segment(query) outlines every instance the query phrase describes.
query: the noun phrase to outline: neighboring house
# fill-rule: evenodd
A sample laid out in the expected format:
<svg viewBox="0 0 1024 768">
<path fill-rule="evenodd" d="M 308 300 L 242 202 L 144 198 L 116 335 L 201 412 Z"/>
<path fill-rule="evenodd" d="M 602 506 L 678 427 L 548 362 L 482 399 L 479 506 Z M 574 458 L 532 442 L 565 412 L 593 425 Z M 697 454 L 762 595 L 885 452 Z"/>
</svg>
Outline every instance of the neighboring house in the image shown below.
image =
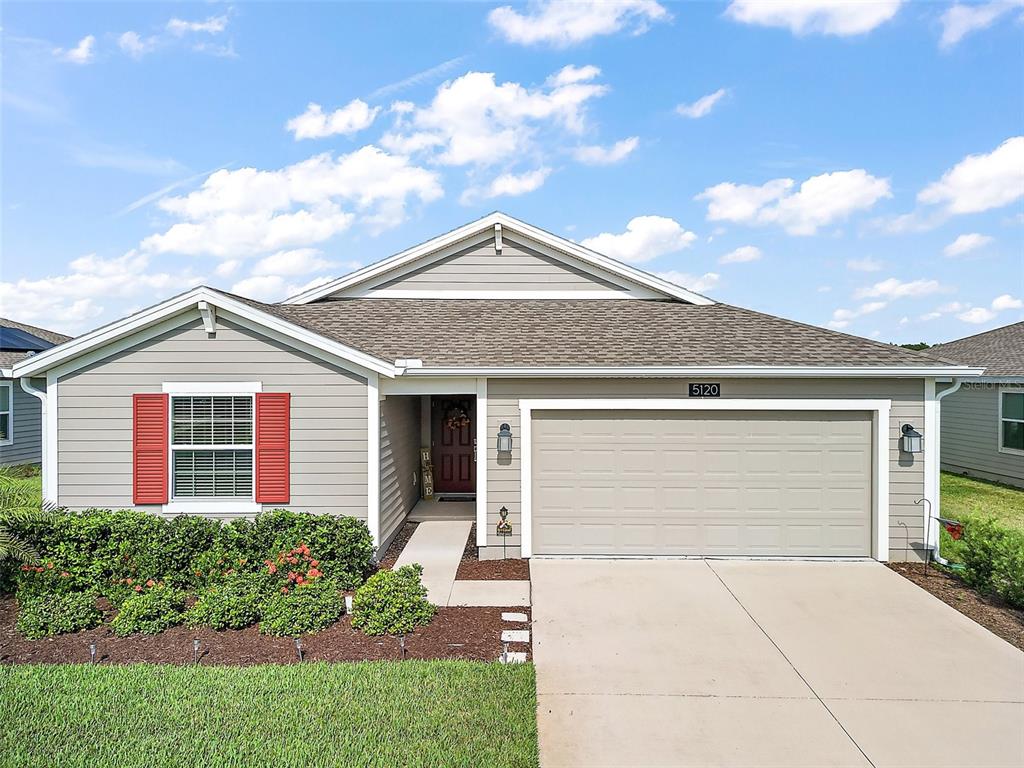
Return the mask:
<svg viewBox="0 0 1024 768">
<path fill-rule="evenodd" d="M 69 340 L 72 337 L 0 317 L 0 467 L 41 462 L 41 438 L 42 432 L 40 399 L 24 391 L 12 377 L 12 368 L 14 364 Z"/>
<path fill-rule="evenodd" d="M 1024 487 L 1024 321 L 930 348 L 929 352 L 985 368 L 984 376 L 962 384 L 961 388 L 943 399 L 941 425 L 941 463 L 944 470 Z"/>
<path fill-rule="evenodd" d="M 481 557 L 549 555 L 738 555 L 903 558 L 923 544 L 924 498 L 938 499 L 935 379 L 982 373 L 932 356 L 722 304 L 498 212 L 278 304 L 265 304 L 201 286 L 17 364 L 15 374 L 46 385 L 45 497 L 68 508 L 133 507 L 164 514 L 249 515 L 274 506 L 364 518 L 378 546 L 387 545 L 421 495 L 420 447 L 433 459 L 433 490 L 438 498 L 474 499 Z M 925 434 L 924 453 L 901 452 L 900 428 L 909 423 Z M 511 525 L 510 536 L 498 535 L 502 513 Z"/>
</svg>

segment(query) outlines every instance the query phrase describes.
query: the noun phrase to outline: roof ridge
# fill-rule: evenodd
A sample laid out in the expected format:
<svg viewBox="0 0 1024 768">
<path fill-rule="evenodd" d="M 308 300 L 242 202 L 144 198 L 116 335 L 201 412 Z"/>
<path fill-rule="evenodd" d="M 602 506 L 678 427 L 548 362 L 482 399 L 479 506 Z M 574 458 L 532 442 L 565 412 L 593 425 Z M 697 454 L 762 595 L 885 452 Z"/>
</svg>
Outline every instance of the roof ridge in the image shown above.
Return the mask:
<svg viewBox="0 0 1024 768">
<path fill-rule="evenodd" d="M 974 334 L 934 345 L 932 345 L 932 348 L 956 344 L 967 341 L 998 332 L 1006 330 L 1018 325 L 1024 325 L 1024 320 L 1021 320 Z"/>
</svg>

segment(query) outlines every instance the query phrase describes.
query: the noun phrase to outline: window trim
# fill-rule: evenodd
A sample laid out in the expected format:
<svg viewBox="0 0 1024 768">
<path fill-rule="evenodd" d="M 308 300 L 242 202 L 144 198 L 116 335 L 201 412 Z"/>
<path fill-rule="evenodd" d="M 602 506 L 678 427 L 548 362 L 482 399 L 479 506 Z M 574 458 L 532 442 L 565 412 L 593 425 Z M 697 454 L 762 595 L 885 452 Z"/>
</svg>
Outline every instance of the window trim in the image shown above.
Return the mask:
<svg viewBox="0 0 1024 768">
<path fill-rule="evenodd" d="M 1004 418 L 1003 413 L 1003 406 L 1004 394 L 1017 394 L 1024 397 L 1024 388 L 1018 387 L 1008 387 L 1000 386 L 998 390 L 998 411 L 997 432 L 996 436 L 997 442 L 997 449 L 999 453 L 1024 456 L 1024 450 L 1004 446 L 1003 441 L 1003 424 L 1007 421 L 1017 423 L 1024 425 L 1024 420 L 1012 418 Z"/>
<path fill-rule="evenodd" d="M 14 421 L 14 390 L 13 381 L 0 381 L 0 387 L 8 389 L 8 409 L 0 412 L 8 414 L 8 422 L 9 434 L 7 438 L 0 440 L 0 446 L 8 446 L 13 445 L 14 441 L 15 426 Z"/>
<path fill-rule="evenodd" d="M 167 468 L 168 478 L 168 502 L 161 507 L 164 514 L 227 514 L 250 515 L 260 513 L 263 505 L 255 501 L 256 489 L 255 475 L 256 471 L 256 436 L 255 432 L 256 410 L 255 394 L 262 392 L 262 382 L 164 382 L 161 389 L 169 398 L 167 410 L 168 426 L 167 430 L 168 450 Z M 204 396 L 225 396 L 250 397 L 252 401 L 252 411 L 253 427 L 251 444 L 242 446 L 219 446 L 215 449 L 211 446 L 173 446 L 173 397 L 200 397 Z M 250 496 L 243 497 L 174 497 L 173 459 L 176 448 L 180 450 L 228 450 L 247 449 L 252 451 L 253 482 Z"/>
</svg>

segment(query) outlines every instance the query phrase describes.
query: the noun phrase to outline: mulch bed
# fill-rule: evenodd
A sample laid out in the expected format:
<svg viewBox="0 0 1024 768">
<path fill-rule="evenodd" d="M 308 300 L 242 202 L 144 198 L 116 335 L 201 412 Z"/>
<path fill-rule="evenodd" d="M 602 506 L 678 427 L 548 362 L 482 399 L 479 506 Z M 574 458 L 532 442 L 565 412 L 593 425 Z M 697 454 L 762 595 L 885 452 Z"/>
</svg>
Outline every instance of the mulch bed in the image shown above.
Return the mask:
<svg viewBox="0 0 1024 768">
<path fill-rule="evenodd" d="M 398 558 L 415 531 L 419 523 L 417 522 L 406 522 L 392 541 L 384 555 L 379 562 L 379 569 L 392 569 Z"/>
<path fill-rule="evenodd" d="M 146 663 L 193 664 L 193 638 L 200 638 L 200 664 L 240 666 L 268 663 L 294 663 L 298 660 L 293 639 L 260 635 L 256 627 L 239 630 L 216 631 L 204 628 L 175 627 L 156 635 L 136 635 L 123 638 L 115 637 L 107 625 L 81 632 L 36 640 L 25 639 L 14 628 L 17 609 L 16 601 L 10 596 L 0 598 L 0 664 L 37 663 L 89 663 L 89 643 L 97 644 L 97 663 L 111 664 Z M 455 659 L 494 662 L 502 652 L 501 631 L 507 629 L 529 629 L 529 623 L 502 622 L 501 611 L 530 612 L 524 608 L 448 607 L 439 609 L 433 621 L 406 637 L 406 657 L 413 659 Z M 348 616 L 324 631 L 302 637 L 304 661 L 361 661 L 401 659 L 399 639 L 387 636 L 373 637 L 352 628 Z M 533 650 L 528 644 L 514 644 L 510 650 Z"/>
<path fill-rule="evenodd" d="M 889 567 L 998 636 L 1024 651 L 1024 611 L 1012 608 L 998 599 L 983 596 L 955 576 L 930 565 L 927 570 L 919 563 L 890 563 Z"/>
<path fill-rule="evenodd" d="M 475 522 L 471 528 L 460 564 L 456 576 L 456 580 L 530 580 L 529 560 L 520 558 L 479 560 L 476 543 L 476 527 Z"/>
</svg>

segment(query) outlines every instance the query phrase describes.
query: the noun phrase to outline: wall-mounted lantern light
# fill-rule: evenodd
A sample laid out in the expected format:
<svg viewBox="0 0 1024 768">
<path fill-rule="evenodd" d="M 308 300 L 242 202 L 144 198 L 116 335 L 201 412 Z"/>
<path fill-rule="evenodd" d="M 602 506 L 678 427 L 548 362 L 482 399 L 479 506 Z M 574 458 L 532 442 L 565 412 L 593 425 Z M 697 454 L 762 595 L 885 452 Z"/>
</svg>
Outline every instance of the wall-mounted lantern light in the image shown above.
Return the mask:
<svg viewBox="0 0 1024 768">
<path fill-rule="evenodd" d="M 923 436 L 909 423 L 903 424 L 901 428 L 902 436 L 900 440 L 900 447 L 902 452 L 907 453 L 919 453 L 923 452 Z"/>
<path fill-rule="evenodd" d="M 502 423 L 497 434 L 497 452 L 500 454 L 510 454 L 512 451 L 512 432 L 508 423 Z"/>
</svg>

